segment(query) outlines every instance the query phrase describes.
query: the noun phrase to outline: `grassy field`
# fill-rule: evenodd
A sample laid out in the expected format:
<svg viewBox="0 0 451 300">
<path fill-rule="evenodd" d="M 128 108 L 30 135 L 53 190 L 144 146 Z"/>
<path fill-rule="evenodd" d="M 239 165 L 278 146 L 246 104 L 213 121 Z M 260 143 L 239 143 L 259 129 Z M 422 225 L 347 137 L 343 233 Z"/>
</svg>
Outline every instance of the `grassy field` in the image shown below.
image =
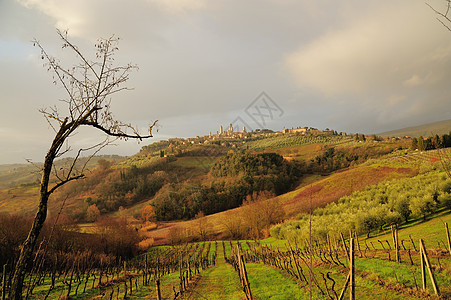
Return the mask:
<svg viewBox="0 0 451 300">
<path fill-rule="evenodd" d="M 38 197 L 39 191 L 37 186 L 26 186 L 24 187 L 18 187 L 4 190 L 0 190 L 0 211 L 8 213 L 15 213 L 19 212 L 25 215 L 30 215 L 35 212 L 38 202 Z"/>
<path fill-rule="evenodd" d="M 440 247 L 444 248 L 443 243 L 446 243 L 445 223 L 448 223 L 451 228 L 451 214 L 449 210 L 447 210 L 430 217 L 426 222 L 422 219 L 412 220 L 408 223 L 401 226 L 398 231 L 398 237 L 400 241 L 404 240 L 406 245 L 411 246 L 411 239 L 418 245 L 418 242 L 421 237 L 425 242 L 425 246 L 434 248 L 438 247 L 440 242 Z M 380 249 L 381 247 L 377 240 L 385 240 L 392 241 L 392 235 L 390 229 L 388 229 L 383 233 L 365 240 L 369 243 L 373 243 L 376 248 Z"/>
</svg>

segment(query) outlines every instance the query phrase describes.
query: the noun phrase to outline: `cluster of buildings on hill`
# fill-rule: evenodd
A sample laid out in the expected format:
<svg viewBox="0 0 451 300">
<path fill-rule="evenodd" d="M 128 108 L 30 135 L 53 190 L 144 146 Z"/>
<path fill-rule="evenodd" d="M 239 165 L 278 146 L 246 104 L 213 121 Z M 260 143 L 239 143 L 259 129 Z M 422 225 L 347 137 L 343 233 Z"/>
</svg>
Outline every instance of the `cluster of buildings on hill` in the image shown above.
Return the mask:
<svg viewBox="0 0 451 300">
<path fill-rule="evenodd" d="M 215 135 L 212 135 L 211 131 L 210 130 L 208 138 L 213 138 L 214 136 L 218 137 L 225 136 L 242 136 L 247 133 L 246 130 L 245 126 L 243 126 L 242 130 L 239 132 L 234 132 L 234 129 L 232 124 L 229 124 L 229 127 L 227 131 L 224 131 L 222 125 L 220 125 L 219 131 L 217 131 Z"/>
<path fill-rule="evenodd" d="M 239 138 L 245 137 L 250 135 L 273 134 L 302 134 L 300 135 L 309 134 L 334 134 L 334 131 L 327 129 L 323 131 L 315 128 L 309 127 L 302 127 L 287 129 L 284 125 L 281 132 L 275 132 L 271 130 L 266 129 L 249 132 L 246 131 L 246 127 L 244 125 L 241 131 L 234 131 L 233 125 L 230 123 L 226 132 L 221 124 L 219 130 L 214 135 L 210 130 L 208 138 L 212 139 L 219 138 Z"/>
<path fill-rule="evenodd" d="M 246 139 L 250 137 L 259 136 L 267 136 L 281 134 L 298 134 L 305 135 L 309 134 L 313 135 L 324 134 L 338 134 L 332 130 L 327 129 L 323 131 L 315 128 L 309 127 L 303 127 L 293 128 L 289 129 L 284 126 L 281 131 L 274 131 L 267 129 L 260 130 L 258 129 L 254 131 L 248 132 L 245 126 L 242 127 L 241 131 L 234 131 L 233 124 L 229 124 L 227 130 L 224 130 L 224 126 L 220 125 L 219 130 L 214 134 L 210 131 L 207 136 L 197 136 L 194 138 L 189 138 L 185 139 L 181 138 L 169 139 L 168 142 L 178 144 L 180 143 L 185 144 L 205 144 L 214 143 L 220 140 Z M 345 135 L 345 133 L 339 133 Z"/>
<path fill-rule="evenodd" d="M 286 129 L 284 125 L 283 128 L 282 133 L 286 134 L 289 133 L 303 133 L 307 132 L 308 128 L 307 127 L 301 128 L 290 129 Z"/>
<path fill-rule="evenodd" d="M 267 129 L 259 129 L 248 132 L 244 125 L 240 131 L 235 131 L 232 124 L 229 125 L 226 131 L 221 124 L 218 131 L 214 134 L 210 131 L 208 135 L 204 136 L 197 136 L 193 138 L 172 138 L 168 139 L 169 147 L 172 149 L 178 145 L 193 145 L 208 144 L 227 145 L 233 147 L 238 147 L 239 144 L 246 143 L 246 140 L 250 140 L 279 135 L 302 135 L 315 136 L 334 135 L 349 136 L 353 138 L 357 141 L 362 141 L 371 140 L 378 141 L 383 140 L 383 138 L 375 135 L 366 136 L 362 134 L 348 134 L 345 132 L 337 132 L 327 128 L 324 130 L 320 130 L 316 128 L 308 127 L 301 127 L 288 129 L 283 126 L 282 131 L 274 131 Z M 386 137 L 385 139 L 410 139 L 410 137 L 406 136 L 405 137 L 391 138 Z"/>
<path fill-rule="evenodd" d="M 302 134 L 311 133 L 322 133 L 320 132 L 327 133 L 333 133 L 333 131 L 328 129 L 324 131 L 315 128 L 303 127 L 288 129 L 283 126 L 283 128 L 281 132 L 275 132 L 271 130 L 258 130 L 252 133 L 256 134 L 264 132 L 269 133 L 267 132 L 274 133 L 293 134 L 298 133 Z M 210 130 L 208 138 L 216 137 L 227 136 L 233 136 L 237 134 L 243 134 L 248 133 L 245 126 L 243 126 L 242 130 L 238 132 L 234 130 L 233 125 L 229 124 L 228 130 L 226 131 L 225 132 L 222 125 L 220 125 L 219 132 L 218 130 L 214 136 Z"/>
</svg>

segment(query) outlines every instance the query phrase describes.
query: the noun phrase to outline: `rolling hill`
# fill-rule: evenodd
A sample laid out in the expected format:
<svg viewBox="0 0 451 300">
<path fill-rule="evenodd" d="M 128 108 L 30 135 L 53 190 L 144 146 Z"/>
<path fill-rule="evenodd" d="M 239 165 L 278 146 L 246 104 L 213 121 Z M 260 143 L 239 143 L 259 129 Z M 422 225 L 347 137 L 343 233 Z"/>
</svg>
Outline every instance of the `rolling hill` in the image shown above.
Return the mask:
<svg viewBox="0 0 451 300">
<path fill-rule="evenodd" d="M 238 277 L 230 264 L 234 251 L 243 251 L 253 294 L 259 298 L 306 299 L 310 290 L 302 274 L 311 271 L 318 278 L 316 299 L 324 299 L 324 292 L 336 294 L 344 284 L 348 273 L 346 265 L 347 252 L 339 249 L 349 231 L 356 235 L 356 295 L 362 299 L 370 293 L 374 299 L 423 299 L 433 292 L 416 289 L 419 260 L 411 235 L 416 239 L 424 238 L 434 266 L 438 284 L 444 296 L 449 297 L 449 257 L 445 249 L 442 221 L 450 221 L 451 182 L 441 168 L 439 152 L 450 158 L 451 147 L 443 150 L 415 151 L 410 149 L 411 139 L 383 139 L 326 133 L 319 135 L 284 135 L 279 133 L 240 137 L 180 139 L 153 143 L 131 157 L 111 162 L 93 160 L 91 168 L 85 179 L 68 183 L 55 193 L 49 203 L 49 218 L 55 217 L 61 208 L 63 215 L 62 231 L 55 235 L 54 244 L 64 250 L 65 240 L 70 241 L 69 252 L 90 240 L 97 246 L 71 256 L 64 253 L 66 262 L 58 264 L 68 271 L 60 271 L 53 292 L 48 279 L 37 285 L 31 299 L 42 299 L 49 290 L 51 299 L 57 299 L 64 291 L 81 299 L 92 299 L 96 294 L 125 297 L 128 285 L 134 300 L 154 298 L 155 287 L 147 283 L 147 268 L 158 270 L 167 262 L 168 273 L 161 277 L 161 293 L 167 298 L 176 293 L 181 274 L 189 274 L 191 266 L 202 271 L 191 278 L 186 296 L 191 299 L 219 298 L 242 299 Z M 0 220 L 16 220 L 18 213 L 31 217 L 36 208 L 39 183 L 32 176 L 30 166 L 9 165 L 0 167 L 0 215 Z M 395 249 L 390 248 L 390 224 L 387 220 L 400 224 L 401 251 L 402 262 L 396 264 L 393 260 Z M 71 292 L 70 268 L 76 265 L 88 270 L 78 285 L 84 281 L 84 287 Z M 303 238 L 308 231 L 303 224 L 312 210 L 314 243 Z M 318 254 L 310 258 L 311 266 L 306 263 L 303 252 L 308 244 L 318 248 Z M 104 253 L 114 250 L 128 250 L 114 255 L 132 258 L 125 263 Z M 93 248 L 106 252 L 91 258 Z M 255 257 L 278 257 L 276 263 Z M 329 242 L 328 251 L 324 251 L 325 239 Z M 328 221 L 314 222 L 322 216 Z M 334 227 L 327 232 L 322 225 Z M 401 216 L 397 211 L 410 212 Z M 217 283 L 223 279 L 227 286 Z M 399 186 L 405 187 L 397 194 Z M 2 249 L 16 249 L 10 246 Z"/>
<path fill-rule="evenodd" d="M 169 141 L 157 142 L 143 148 L 139 153 L 119 161 L 107 168 L 92 169 L 86 179 L 70 183 L 60 189 L 49 204 L 50 213 L 57 211 L 61 205 L 59 200 L 67 198 L 64 212 L 80 222 L 86 221 L 88 207 L 95 204 L 102 215 L 119 214 L 139 219 L 142 209 L 148 204 L 152 204 L 156 209 L 156 215 L 159 220 L 173 220 L 191 218 L 201 210 L 207 214 L 241 205 L 247 196 L 252 197 L 252 193 L 258 193 L 265 190 L 278 196 L 282 191 L 276 168 L 245 166 L 253 160 L 258 164 L 263 163 L 262 159 L 272 165 L 270 153 L 276 153 L 274 157 L 284 158 L 285 162 L 279 166 L 285 169 L 286 174 L 290 174 L 289 168 L 298 168 L 296 175 L 290 179 L 291 189 L 296 188 L 296 177 L 312 174 L 325 175 L 338 170 L 362 163 L 368 159 L 389 153 L 396 149 L 406 147 L 406 141 L 370 141 L 362 143 L 349 136 L 335 135 L 329 132 L 322 133 L 314 132 L 308 135 L 284 135 L 280 133 L 258 133 L 241 134 L 185 139 L 174 139 Z M 0 212 L 13 212 L 31 215 L 36 207 L 39 174 L 32 172 L 31 166 L 15 166 L 0 168 Z M 238 163 L 236 173 L 222 176 L 211 176 L 210 171 L 218 159 L 232 153 L 245 153 L 251 154 L 247 158 L 239 155 L 235 158 L 248 160 L 244 164 Z M 251 171 L 256 172 L 249 177 L 242 174 Z M 98 161 L 92 160 L 93 168 Z M 213 202 L 216 208 L 210 209 Z M 228 200 L 229 204 L 220 204 Z"/>
<path fill-rule="evenodd" d="M 237 226 L 242 228 L 245 227 L 245 222 L 240 222 L 239 219 L 244 220 L 250 217 L 252 211 L 265 210 L 280 210 L 284 212 L 284 218 L 293 218 L 303 213 L 307 213 L 310 209 L 315 209 L 337 201 L 342 197 L 350 194 L 353 192 L 363 190 L 369 186 L 386 181 L 415 176 L 417 174 L 417 170 L 413 168 L 398 168 L 383 166 L 372 165 L 370 166 L 363 166 L 354 168 L 323 177 L 317 177 L 315 182 L 309 184 L 287 193 L 274 198 L 268 199 L 263 202 L 250 203 L 246 205 L 230 210 L 206 216 L 200 221 L 196 219 L 183 222 L 172 222 L 162 223 L 158 229 L 149 232 L 149 237 L 153 238 L 156 244 L 166 244 L 171 242 L 171 239 L 178 238 L 191 238 L 195 239 L 200 222 L 204 222 L 203 226 L 207 227 L 208 235 L 218 238 L 234 238 L 233 223 L 237 222 Z"/>
<path fill-rule="evenodd" d="M 385 132 L 379 133 L 376 135 L 387 137 L 401 137 L 406 136 L 417 137 L 421 136 L 425 137 L 434 135 L 438 134 L 439 135 L 448 134 L 451 130 L 451 118 L 450 120 L 446 120 L 425 124 L 416 126 L 403 128 Z"/>
<path fill-rule="evenodd" d="M 12 188 L 16 187 L 20 185 L 30 185 L 37 184 L 41 177 L 41 169 L 43 164 L 40 161 L 35 163 L 21 164 L 4 164 L 0 165 L 0 189 Z M 91 169 L 95 167 L 100 159 L 111 161 L 118 161 L 125 158 L 117 155 L 102 155 L 100 156 L 96 156 L 91 159 L 87 166 L 88 169 Z M 66 159 L 55 160 L 55 167 L 59 169 L 64 167 L 71 162 L 71 158 L 64 158 Z M 86 158 L 81 158 L 76 166 L 85 164 Z"/>
</svg>

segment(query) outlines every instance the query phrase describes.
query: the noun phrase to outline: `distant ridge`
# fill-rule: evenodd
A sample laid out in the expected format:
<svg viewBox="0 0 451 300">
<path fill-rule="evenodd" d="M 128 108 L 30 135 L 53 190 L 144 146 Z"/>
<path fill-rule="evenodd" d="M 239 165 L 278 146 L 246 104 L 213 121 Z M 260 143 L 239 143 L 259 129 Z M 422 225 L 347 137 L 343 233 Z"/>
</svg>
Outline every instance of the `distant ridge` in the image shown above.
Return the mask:
<svg viewBox="0 0 451 300">
<path fill-rule="evenodd" d="M 410 127 L 379 133 L 376 135 L 385 136 L 391 136 L 395 137 L 406 136 L 417 137 L 422 136 L 424 137 L 434 135 L 436 134 L 441 135 L 449 133 L 451 130 L 451 119 L 448 120 L 440 121 L 426 124 L 417 126 Z"/>
</svg>

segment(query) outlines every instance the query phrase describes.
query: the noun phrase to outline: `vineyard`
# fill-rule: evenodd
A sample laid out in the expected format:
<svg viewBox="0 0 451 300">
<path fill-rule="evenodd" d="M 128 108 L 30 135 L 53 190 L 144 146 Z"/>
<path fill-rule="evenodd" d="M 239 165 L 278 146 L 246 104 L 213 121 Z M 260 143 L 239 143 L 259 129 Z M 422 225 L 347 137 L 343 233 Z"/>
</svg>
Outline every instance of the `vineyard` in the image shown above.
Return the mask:
<svg viewBox="0 0 451 300">
<path fill-rule="evenodd" d="M 246 242 L 246 249 L 239 243 L 238 245 L 246 261 L 254 263 L 262 263 L 276 268 L 295 279 L 300 286 L 300 294 L 297 299 L 307 298 L 311 289 L 315 299 L 344 299 L 343 294 L 353 293 L 352 299 L 367 299 L 370 294 L 372 299 L 423 299 L 431 294 L 440 293 L 446 297 L 450 294 L 450 283 L 449 274 L 441 265 L 428 267 L 430 271 L 436 281 L 423 284 L 430 275 L 421 273 L 422 264 L 420 254 L 420 242 L 406 247 L 402 242 L 402 249 L 387 240 L 380 241 L 380 249 L 374 245 L 359 242 L 357 237 L 345 240 L 342 235 L 340 239 L 332 236 L 325 244 L 314 240 L 311 247 L 306 240 L 306 246 L 298 248 L 289 244 L 283 249 L 264 245 L 257 242 Z M 442 250 L 429 251 L 428 265 L 432 259 L 442 263 L 449 263 L 449 254 Z M 350 264 L 354 270 L 351 273 Z M 438 287 L 442 287 L 441 291 Z"/>
<path fill-rule="evenodd" d="M 294 1 L 271 1 L 242 5 L 228 1 L 177 1 L 129 4 L 127 9 L 139 17 L 117 13 L 126 7 L 119 0 L 102 6 L 101 26 L 88 26 L 100 23 L 80 5 L 47 3 L 36 1 L 10 1 L 1 7 L 12 10 L 7 19 L 20 20 L 22 26 L 6 26 L 9 39 L 4 41 L 11 71 L 33 70 L 39 58 L 57 86 L 59 100 L 53 106 L 47 99 L 40 111 L 52 133 L 48 136 L 28 111 L 30 99 L 54 95 L 29 76 L 7 79 L 9 100 L 3 111 L 9 113 L 1 130 L 6 148 L 0 157 L 9 164 L 0 166 L 0 300 L 145 299 L 224 299 L 228 300 L 343 299 L 399 300 L 410 299 L 451 300 L 451 158 L 451 120 L 388 132 L 384 138 L 373 133 L 379 128 L 443 116 L 446 106 L 445 69 L 450 60 L 446 55 L 447 42 L 430 23 L 419 5 L 411 5 L 415 26 L 397 26 L 403 15 L 394 14 L 408 2 L 367 6 L 329 3 L 326 10 Z M 23 48 L 23 36 L 30 30 L 45 34 L 52 23 L 73 25 L 81 47 L 92 41 L 92 33 L 117 28 L 124 34 L 141 25 L 153 25 L 150 33 L 131 36 L 131 52 L 139 48 L 137 60 L 157 55 L 152 75 L 134 81 L 145 90 L 116 106 L 112 96 L 133 89 L 128 79 L 138 66 L 133 63 L 121 64 L 127 53 L 114 60 L 120 38 L 115 35 L 95 40 L 93 52 L 86 52 L 69 38 L 68 30 L 55 29 L 62 49 L 55 48 L 55 38 L 47 48 L 37 38 L 32 41 L 36 56 Z M 398 76 L 411 73 L 412 66 L 398 59 L 396 71 L 379 80 L 377 61 L 389 62 L 404 49 L 403 58 L 414 66 L 433 69 L 433 76 Z M 272 86 L 282 93 L 277 103 L 264 92 L 248 103 L 244 97 L 259 79 L 271 79 L 267 74 L 275 74 Z M 451 30 L 451 0 L 446 0 L 447 8 L 425 3 L 445 29 Z M 127 153 L 138 146 L 122 146 L 127 139 L 146 144 L 133 156 L 99 155 L 117 142 L 121 144 L 120 152 Z M 348 133 L 293 124 L 310 119 L 322 126 L 327 122 L 367 132 Z M 375 37 L 384 26 L 372 26 L 380 19 L 390 30 L 382 34 L 390 43 L 367 44 L 379 42 L 354 33 L 370 32 Z M 298 78 L 299 73 L 319 73 L 323 62 L 338 70 L 317 78 Z M 181 53 L 193 60 L 178 65 L 175 76 L 170 75 Z M 117 120 L 113 108 L 119 106 L 130 121 Z M 370 99 L 403 91 L 404 97 L 382 97 L 378 106 Z M 419 43 L 428 31 L 432 37 L 424 48 Z M 227 86 L 248 82 L 228 93 Z M 231 117 L 228 129 L 219 124 Z M 186 137 L 195 131 L 204 136 Z M 220 131 L 211 133 L 215 122 Z M 394 51 L 386 51 L 378 46 L 391 47 Z M 22 81 L 32 84 L 24 89 Z M 44 162 L 32 161 L 40 156 Z"/>
<path fill-rule="evenodd" d="M 417 235 L 411 236 L 405 228 L 399 231 L 394 227 L 385 235 L 370 239 L 357 236 L 354 232 L 346 235 L 328 235 L 326 239 L 315 238 L 294 242 L 271 239 L 259 241 L 229 241 L 193 243 L 176 246 L 154 247 L 148 252 L 129 261 L 115 261 L 106 256 L 94 256 L 84 252 L 70 256 L 36 257 L 33 268 L 27 278 L 24 299 L 224 299 L 309 299 L 311 293 L 314 299 L 441 299 L 451 298 L 451 253 L 448 228 L 443 225 L 440 232 L 425 234 L 423 239 L 417 239 Z M 7 294 L 10 280 L 9 265 L 4 265 L 3 294 Z M 432 225 L 427 222 L 412 228 L 419 232 Z"/>
<path fill-rule="evenodd" d="M 324 135 L 316 136 L 312 136 L 292 135 L 288 136 L 284 135 L 275 136 L 253 141 L 245 144 L 249 149 L 258 150 L 263 150 L 268 148 L 273 149 L 285 148 L 290 147 L 306 145 L 317 144 L 335 145 L 352 141 L 352 138 L 348 136 Z"/>
<path fill-rule="evenodd" d="M 346 151 L 355 155 L 370 153 L 370 160 L 364 165 L 340 171 L 327 178 L 293 192 L 278 206 L 244 206 L 245 210 L 228 212 L 213 222 L 213 215 L 209 216 L 210 224 L 194 219 L 186 231 L 165 230 L 171 242 L 178 245 L 153 247 L 145 253 L 140 250 L 124 253 L 112 252 L 113 242 L 105 244 L 104 252 L 96 252 L 95 248 L 77 248 L 73 239 L 67 243 L 52 241 L 56 244 L 48 249 L 46 243 L 51 238 L 44 237 L 33 257 L 33 264 L 29 266 L 23 289 L 23 299 L 310 299 L 451 299 L 451 253 L 448 228 L 443 225 L 450 222 L 451 183 L 444 172 L 438 171 L 442 166 L 439 155 L 448 157 L 449 150 L 415 152 L 374 142 L 363 145 L 346 137 L 332 135 L 315 137 L 297 136 L 276 136 L 247 143 L 251 149 L 280 149 L 300 145 L 311 145 L 305 148 L 315 148 L 317 143 L 332 145 L 346 144 L 335 151 L 327 151 L 312 162 L 322 166 L 334 165 L 342 159 L 352 158 Z M 176 238 L 199 227 L 223 228 L 226 223 L 232 233 L 234 222 L 239 222 L 240 235 L 228 237 L 234 239 L 257 239 L 263 230 L 252 227 L 265 210 L 278 210 L 282 207 L 293 216 L 309 206 L 307 200 L 335 202 L 309 214 L 265 230 L 274 237 L 264 240 L 221 241 L 188 243 L 215 237 L 200 234 L 189 239 Z M 198 152 L 192 151 L 193 156 L 186 154 L 176 157 L 137 157 L 135 167 L 126 170 L 119 167 L 108 171 L 131 186 L 136 178 L 152 179 L 151 170 L 156 174 L 177 174 L 191 178 L 190 172 L 204 174 L 207 170 L 200 170 Z M 8 256 L 2 254 L 0 295 L 6 300 L 12 284 L 14 255 Z M 222 160 L 233 155 L 229 154 L 215 165 L 226 177 L 230 172 L 243 169 L 249 170 L 252 163 L 240 165 L 244 160 L 235 153 L 239 159 L 219 165 Z M 278 158 L 275 154 L 249 154 L 248 161 L 256 158 Z M 115 232 L 117 245 L 123 244 L 130 232 L 122 236 Z M 134 233 L 138 234 L 138 227 L 126 226 Z M 391 154 L 379 158 L 381 149 Z M 168 188 L 167 193 L 173 198 L 181 193 L 172 193 Z M 379 181 L 393 178 L 399 179 L 389 183 Z M 97 236 L 99 244 L 108 234 Z M 220 194 L 212 194 L 211 199 L 217 199 Z M 258 170 L 262 172 L 266 169 L 261 165 Z M 15 247 L 6 247 L 2 249 L 19 249 Z M 231 199 L 229 193 L 223 199 Z M 146 166 L 139 164 L 147 160 Z M 269 169 L 276 170 L 272 164 Z"/>
<path fill-rule="evenodd" d="M 450 148 L 447 148 L 443 149 L 439 149 L 409 153 L 402 155 L 391 157 L 391 159 L 406 164 L 418 162 L 427 162 L 432 163 L 439 162 L 441 156 L 448 158 L 451 153 L 451 149 Z"/>
<path fill-rule="evenodd" d="M 180 246 L 155 248 L 145 254 L 128 261 L 115 260 L 111 257 L 104 255 L 96 256 L 88 252 L 61 256 L 47 257 L 37 254 L 32 269 L 26 280 L 23 295 L 24 299 L 90 299 L 94 298 L 113 299 L 148 299 L 150 294 L 159 299 L 171 299 L 182 295 L 187 288 L 190 281 L 204 270 L 216 263 L 216 243 L 197 243 Z M 8 272 L 12 266 L 7 263 L 3 268 L 2 300 L 7 295 L 11 282 L 12 273 Z"/>
</svg>

